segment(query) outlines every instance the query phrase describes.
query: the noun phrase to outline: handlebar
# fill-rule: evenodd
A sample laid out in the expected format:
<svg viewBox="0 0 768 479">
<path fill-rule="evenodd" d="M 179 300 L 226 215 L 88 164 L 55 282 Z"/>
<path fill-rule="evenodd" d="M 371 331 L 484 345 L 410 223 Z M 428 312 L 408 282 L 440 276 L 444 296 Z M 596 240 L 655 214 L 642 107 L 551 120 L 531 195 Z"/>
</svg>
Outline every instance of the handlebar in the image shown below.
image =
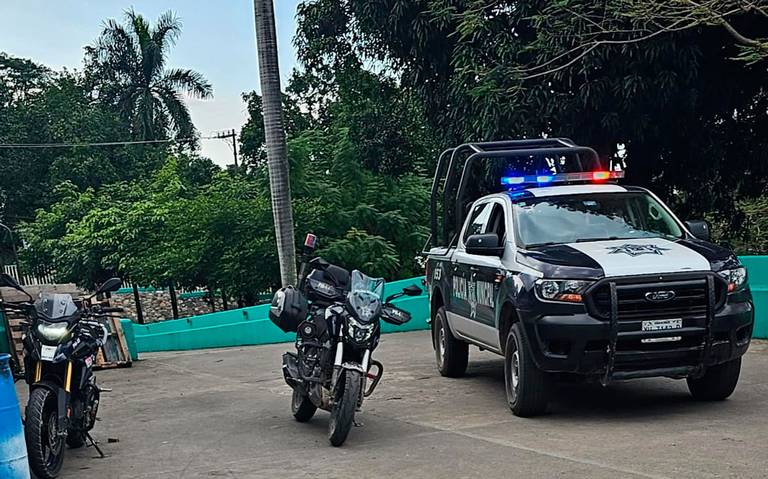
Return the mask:
<svg viewBox="0 0 768 479">
<path fill-rule="evenodd" d="M 0 301 L 0 309 L 6 309 L 15 311 L 24 312 L 29 309 L 32 305 L 29 303 L 23 302 L 25 303 L 15 303 Z"/>
<path fill-rule="evenodd" d="M 124 308 L 120 307 L 102 307 L 97 310 L 98 313 L 121 313 L 125 311 Z"/>
<path fill-rule="evenodd" d="M 101 329 L 102 334 L 102 338 L 100 339 L 101 345 L 106 344 L 107 339 L 109 335 L 109 332 L 105 325 L 97 321 L 93 321 L 81 320 L 79 324 L 95 328 L 97 327 Z"/>
</svg>

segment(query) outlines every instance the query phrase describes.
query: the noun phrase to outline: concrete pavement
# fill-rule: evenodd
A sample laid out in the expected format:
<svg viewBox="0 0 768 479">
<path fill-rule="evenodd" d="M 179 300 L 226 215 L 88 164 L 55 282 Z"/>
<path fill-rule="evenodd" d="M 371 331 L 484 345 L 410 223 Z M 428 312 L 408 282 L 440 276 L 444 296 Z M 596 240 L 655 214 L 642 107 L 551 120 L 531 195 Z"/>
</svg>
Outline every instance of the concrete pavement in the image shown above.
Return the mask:
<svg viewBox="0 0 768 479">
<path fill-rule="evenodd" d="M 376 356 L 385 366 L 385 375 L 375 394 L 368 399 L 344 447 L 329 447 L 326 437 L 328 414 L 320 410 L 309 424 L 296 423 L 290 415 L 290 388 L 283 382 L 280 369 L 281 355 L 291 344 L 230 349 L 148 354 L 130 369 L 97 372 L 101 386 L 115 389 L 102 399 L 101 419 L 92 433 L 110 457 L 96 460 L 93 449 L 68 450 L 62 478 L 147 478 L 410 477 L 520 477 L 661 478 L 768 477 L 768 343 L 754 343 L 746 357 L 739 386 L 730 400 L 718 403 L 697 403 L 690 399 L 684 381 L 657 379 L 618 383 L 607 387 L 578 385 L 562 386 L 548 416 L 523 420 L 512 415 L 505 404 L 502 360 L 497 356 L 472 349 L 468 376 L 460 379 L 441 378 L 436 370 L 428 332 L 384 335 Z"/>
</svg>

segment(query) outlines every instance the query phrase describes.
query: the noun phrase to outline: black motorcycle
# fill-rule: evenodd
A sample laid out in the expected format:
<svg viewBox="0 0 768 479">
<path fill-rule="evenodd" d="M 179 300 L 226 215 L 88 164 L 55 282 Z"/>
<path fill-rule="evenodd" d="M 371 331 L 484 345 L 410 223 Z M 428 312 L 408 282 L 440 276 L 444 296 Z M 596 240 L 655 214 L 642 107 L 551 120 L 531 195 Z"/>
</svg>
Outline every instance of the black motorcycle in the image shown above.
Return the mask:
<svg viewBox="0 0 768 479">
<path fill-rule="evenodd" d="M 68 294 L 43 293 L 36 301 L 10 276 L 3 274 L 0 278 L 0 285 L 16 289 L 30 297 L 28 302 L 2 303 L 3 309 L 21 312 L 26 315 L 23 339 L 25 379 L 29 387 L 29 397 L 25 412 L 24 428 L 30 467 L 39 479 L 56 478 L 63 464 L 64 443 L 73 448 L 83 447 L 87 439 L 101 452 L 89 434 L 95 423 L 102 390 L 97 386 L 92 369 L 99 349 L 106 340 L 108 330 L 98 320 L 113 312 L 121 312 L 122 308 L 105 308 L 87 305 L 91 297 L 77 301 Z M 119 278 L 112 278 L 103 283 L 94 295 L 118 290 L 122 284 Z"/>
<path fill-rule="evenodd" d="M 399 326 L 412 319 L 409 313 L 389 303 L 393 300 L 404 295 L 413 296 L 423 293 L 417 285 L 410 286 L 382 301 L 385 281 L 380 278 L 371 278 L 356 270 L 351 273 L 316 257 L 307 264 L 312 271 L 304 277 L 307 262 L 302 264 L 299 288 L 288 287 L 280 290 L 274 295 L 269 314 L 272 321 L 284 330 L 297 332 L 295 352 L 288 352 L 283 355 L 283 373 L 287 384 L 293 388 L 291 408 L 295 419 L 300 422 L 309 421 L 318 408 L 330 411 L 328 438 L 332 446 L 341 446 L 346 439 L 354 422 L 355 412 L 361 409 L 364 398 L 370 396 L 383 376 L 383 365 L 371 356 L 380 341 L 380 320 Z M 306 242 L 314 246 L 314 236 Z"/>
</svg>

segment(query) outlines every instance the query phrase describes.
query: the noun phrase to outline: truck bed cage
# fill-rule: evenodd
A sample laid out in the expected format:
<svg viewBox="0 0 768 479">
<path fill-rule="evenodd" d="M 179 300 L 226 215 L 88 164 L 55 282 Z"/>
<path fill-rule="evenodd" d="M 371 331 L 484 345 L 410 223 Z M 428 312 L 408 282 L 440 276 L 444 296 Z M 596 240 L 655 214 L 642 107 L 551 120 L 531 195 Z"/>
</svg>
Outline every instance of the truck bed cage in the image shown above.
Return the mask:
<svg viewBox="0 0 768 479">
<path fill-rule="evenodd" d="M 424 249 L 425 254 L 430 248 L 438 246 L 449 247 L 455 243 L 466 212 L 466 191 L 471 179 L 471 168 L 477 163 L 494 159 L 521 160 L 538 156 L 553 155 L 562 156 L 566 155 L 575 156 L 577 171 L 589 171 L 600 166 L 600 159 L 597 153 L 591 148 L 576 145 L 570 138 L 547 138 L 545 139 L 528 139 L 466 143 L 442 152 L 438 160 L 431 190 L 430 215 L 430 234 Z M 438 223 L 438 215 L 442 216 L 442 229 Z M 460 178 L 454 173 L 461 169 Z M 478 198 L 471 198 L 472 202 Z M 440 198 L 442 203 L 438 204 Z"/>
</svg>

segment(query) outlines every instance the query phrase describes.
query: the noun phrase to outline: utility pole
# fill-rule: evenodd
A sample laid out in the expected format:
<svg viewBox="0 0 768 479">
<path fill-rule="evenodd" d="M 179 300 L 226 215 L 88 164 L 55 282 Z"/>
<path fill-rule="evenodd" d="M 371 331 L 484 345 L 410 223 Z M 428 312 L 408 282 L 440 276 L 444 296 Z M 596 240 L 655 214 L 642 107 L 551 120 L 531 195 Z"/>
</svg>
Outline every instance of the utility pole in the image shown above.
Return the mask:
<svg viewBox="0 0 768 479">
<path fill-rule="evenodd" d="M 232 143 L 233 150 L 234 156 L 234 165 L 236 170 L 238 167 L 237 141 L 237 137 L 235 129 L 230 130 L 232 131 L 226 132 L 220 132 L 216 134 L 215 138 L 228 140 L 231 139 Z"/>
<path fill-rule="evenodd" d="M 294 239 L 294 231 L 286 140 L 283 118 L 273 0 L 254 0 L 254 8 L 258 59 L 263 107 L 263 111 L 272 207 L 282 286 L 296 284 L 296 255 Z"/>
</svg>

